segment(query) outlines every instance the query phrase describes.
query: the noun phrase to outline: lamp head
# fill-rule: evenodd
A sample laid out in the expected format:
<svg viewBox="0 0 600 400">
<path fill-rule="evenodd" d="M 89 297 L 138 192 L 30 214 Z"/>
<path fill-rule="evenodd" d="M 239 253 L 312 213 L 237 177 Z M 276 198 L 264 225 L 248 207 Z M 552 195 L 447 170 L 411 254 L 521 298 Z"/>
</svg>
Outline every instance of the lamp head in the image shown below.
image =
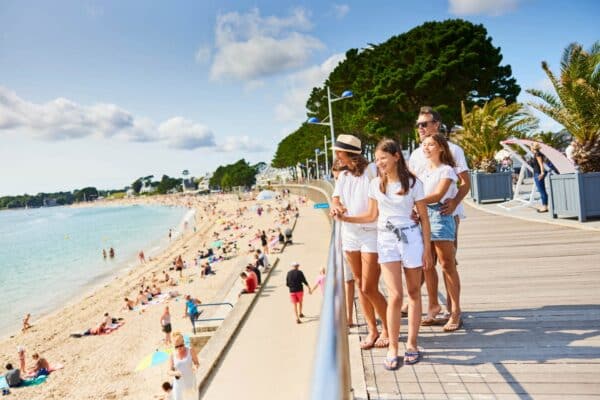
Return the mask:
<svg viewBox="0 0 600 400">
<path fill-rule="evenodd" d="M 313 117 L 309 118 L 307 122 L 310 124 L 316 124 L 320 122 L 320 120 L 316 117 Z"/>
<path fill-rule="evenodd" d="M 341 96 L 343 98 L 348 98 L 353 97 L 353 92 L 349 90 L 347 90 L 343 92 Z"/>
</svg>

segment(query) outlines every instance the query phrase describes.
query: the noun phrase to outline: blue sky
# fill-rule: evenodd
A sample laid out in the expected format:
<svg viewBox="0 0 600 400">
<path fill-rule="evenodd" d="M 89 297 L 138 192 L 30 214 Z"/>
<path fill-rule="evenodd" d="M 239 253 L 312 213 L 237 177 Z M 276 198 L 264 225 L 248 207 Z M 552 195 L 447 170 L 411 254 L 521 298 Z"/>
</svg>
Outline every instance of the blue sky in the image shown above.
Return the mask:
<svg viewBox="0 0 600 400">
<path fill-rule="evenodd" d="M 320 84 L 348 50 L 382 42 L 427 21 L 460 18 L 484 24 L 522 88 L 550 88 L 539 63 L 545 59 L 556 72 L 563 49 L 574 40 L 587 48 L 600 37 L 597 19 L 600 14 L 600 1 L 544 1 L 540 0 L 362 1 L 173 1 L 169 2 L 127 1 L 1 1 L 0 10 L 0 196 L 45 191 L 70 190 L 89 185 L 104 189 L 120 188 L 147 174 L 178 176 L 184 168 L 196 176 L 243 157 L 252 162 L 271 161 L 278 142 L 305 119 L 304 103 L 312 87 Z M 544 118 L 541 128 L 556 129 L 557 125 Z M 531 100 L 524 92 L 519 100 Z"/>
</svg>

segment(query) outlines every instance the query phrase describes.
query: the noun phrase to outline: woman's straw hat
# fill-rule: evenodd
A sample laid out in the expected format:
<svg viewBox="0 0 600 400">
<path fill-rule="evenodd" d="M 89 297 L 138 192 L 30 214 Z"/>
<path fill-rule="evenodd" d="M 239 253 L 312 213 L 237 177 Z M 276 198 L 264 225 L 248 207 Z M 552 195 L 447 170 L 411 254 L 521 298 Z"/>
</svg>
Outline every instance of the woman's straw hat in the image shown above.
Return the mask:
<svg viewBox="0 0 600 400">
<path fill-rule="evenodd" d="M 362 153 L 361 142 L 356 136 L 343 134 L 339 135 L 332 148 L 335 150 L 342 151 L 350 153 L 360 154 Z"/>
</svg>

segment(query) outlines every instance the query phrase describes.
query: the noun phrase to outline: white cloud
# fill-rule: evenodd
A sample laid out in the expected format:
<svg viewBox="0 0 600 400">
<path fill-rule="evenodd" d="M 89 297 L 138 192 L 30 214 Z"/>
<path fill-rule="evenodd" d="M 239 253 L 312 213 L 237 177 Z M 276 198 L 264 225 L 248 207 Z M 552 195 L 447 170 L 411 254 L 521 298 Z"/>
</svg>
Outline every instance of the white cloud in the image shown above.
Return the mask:
<svg viewBox="0 0 600 400">
<path fill-rule="evenodd" d="M 206 127 L 200 124 L 195 123 L 182 117 L 174 117 L 160 124 L 158 130 L 162 138 L 173 148 L 190 150 L 202 147 L 211 147 L 215 146 L 214 137 L 213 133 Z"/>
<path fill-rule="evenodd" d="M 306 119 L 306 112 L 305 105 L 308 98 L 313 87 L 321 86 L 333 70 L 346 57 L 342 52 L 331 56 L 320 65 L 313 66 L 293 74 L 286 78 L 288 88 L 281 103 L 276 107 L 275 114 L 277 120 L 283 122 L 298 122 Z"/>
<path fill-rule="evenodd" d="M 212 51 L 211 46 L 207 45 L 201 45 L 196 52 L 195 57 L 195 59 L 196 63 L 201 64 L 209 63 L 211 59 L 212 53 Z"/>
<path fill-rule="evenodd" d="M 216 147 L 216 151 L 221 152 L 239 152 L 243 153 L 256 152 L 264 152 L 269 150 L 268 148 L 261 144 L 255 139 L 253 139 L 248 136 L 241 136 L 237 137 L 226 137 L 225 142 Z"/>
<path fill-rule="evenodd" d="M 349 5 L 345 4 L 333 4 L 332 8 L 334 16 L 338 19 L 342 19 L 343 18 L 347 15 L 350 10 L 350 9 Z"/>
<path fill-rule="evenodd" d="M 234 80 L 251 81 L 303 66 L 315 50 L 323 49 L 324 45 L 320 40 L 303 32 L 311 29 L 312 25 L 303 9 L 296 9 L 288 18 L 281 18 L 274 16 L 262 17 L 256 8 L 246 14 L 242 14 L 235 12 L 217 16 L 215 39 L 215 52 L 210 74 L 212 80 Z"/>
<path fill-rule="evenodd" d="M 83 106 L 65 98 L 58 98 L 43 104 L 37 104 L 23 100 L 15 93 L 0 86 L 0 132 L 18 132 L 38 139 L 55 141 L 93 137 L 109 138 L 117 136 L 129 141 L 138 142 L 165 142 L 170 147 L 178 149 L 191 149 L 216 146 L 213 133 L 205 126 L 180 117 L 171 118 L 158 125 L 149 119 L 137 117 L 113 104 L 99 104 L 89 107 Z"/>
<path fill-rule="evenodd" d="M 449 0 L 449 13 L 460 16 L 475 15 L 499 16 L 514 11 L 518 6 L 520 0 Z"/>
</svg>

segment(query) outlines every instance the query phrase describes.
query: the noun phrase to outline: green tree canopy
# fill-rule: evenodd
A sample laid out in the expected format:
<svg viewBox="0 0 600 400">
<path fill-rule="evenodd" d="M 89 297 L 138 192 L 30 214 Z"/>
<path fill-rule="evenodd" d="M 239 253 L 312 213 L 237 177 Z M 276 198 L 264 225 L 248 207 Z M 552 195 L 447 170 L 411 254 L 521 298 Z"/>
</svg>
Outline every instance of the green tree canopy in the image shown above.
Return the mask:
<svg viewBox="0 0 600 400">
<path fill-rule="evenodd" d="M 324 142 L 324 134 L 329 138 L 329 131 L 325 130 L 323 126 L 307 124 L 305 123 L 294 132 L 283 139 L 279 144 L 272 162 L 272 166 L 276 168 L 282 168 L 294 166 L 299 163 L 305 164 L 307 158 L 314 159 L 316 147 L 323 150 Z"/>
<path fill-rule="evenodd" d="M 493 98 L 502 97 L 509 104 L 515 102 L 520 91 L 509 65 L 501 65 L 502 59 L 500 48 L 494 46 L 483 25 L 476 25 L 460 19 L 454 19 L 441 22 L 428 22 L 405 33 L 393 37 L 385 42 L 362 50 L 353 49 L 346 52 L 346 59 L 333 70 L 323 87 L 313 89 L 307 102 L 308 115 L 323 118 L 328 115 L 326 87 L 330 87 L 332 92 L 338 94 L 347 89 L 353 90 L 354 98 L 335 103 L 333 112 L 336 134 L 349 133 L 357 135 L 366 143 L 373 144 L 384 136 L 401 139 L 404 144 L 414 133 L 413 127 L 420 105 L 431 105 L 442 114 L 445 123 L 451 126 L 460 121 L 461 115 L 460 105 L 463 100 L 469 109 L 475 104 L 482 105 Z"/>
<path fill-rule="evenodd" d="M 223 166 L 219 166 L 214 172 L 209 182 L 210 187 L 218 187 L 229 190 L 233 187 L 238 186 L 251 187 L 256 181 L 256 174 L 261 164 L 251 165 L 243 159 L 241 159 L 235 163 Z"/>
</svg>

